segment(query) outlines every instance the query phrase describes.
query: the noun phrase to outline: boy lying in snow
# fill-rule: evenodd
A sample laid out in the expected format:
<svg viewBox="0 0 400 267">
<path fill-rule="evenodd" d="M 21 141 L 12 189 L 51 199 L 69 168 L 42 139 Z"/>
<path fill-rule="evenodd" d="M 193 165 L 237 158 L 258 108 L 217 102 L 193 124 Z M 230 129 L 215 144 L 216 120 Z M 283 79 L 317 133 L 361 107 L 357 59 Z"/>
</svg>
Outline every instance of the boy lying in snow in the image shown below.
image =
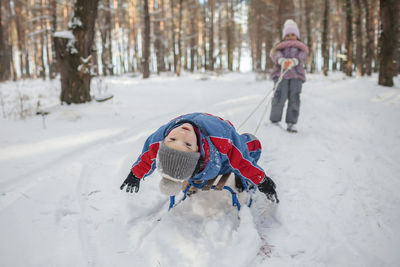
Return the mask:
<svg viewBox="0 0 400 267">
<path fill-rule="evenodd" d="M 203 181 L 212 179 L 217 176 L 233 172 L 235 176 L 235 184 L 239 191 L 246 189 L 250 186 L 257 185 L 259 190 L 267 195 L 269 200 L 278 202 L 277 194 L 275 190 L 276 184 L 264 172 L 262 168 L 256 165 L 261 153 L 261 144 L 257 138 L 250 134 L 238 134 L 234 127 L 230 122 L 206 113 L 193 113 L 178 117 L 158 129 L 145 142 L 142 153 L 133 165 L 129 174 L 121 186 L 121 190 L 126 186 L 126 192 L 138 192 L 141 179 L 151 174 L 156 167 L 161 174 L 160 188 L 161 192 L 167 195 L 177 195 L 182 188 L 182 182 L 186 180 L 197 181 Z"/>
</svg>

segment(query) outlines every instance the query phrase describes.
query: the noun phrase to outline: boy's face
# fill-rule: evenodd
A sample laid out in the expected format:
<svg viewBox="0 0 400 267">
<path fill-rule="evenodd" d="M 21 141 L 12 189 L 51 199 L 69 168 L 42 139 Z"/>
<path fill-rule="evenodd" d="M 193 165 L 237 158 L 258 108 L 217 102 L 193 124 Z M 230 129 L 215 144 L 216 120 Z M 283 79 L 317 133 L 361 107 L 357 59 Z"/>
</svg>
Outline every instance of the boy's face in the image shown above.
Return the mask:
<svg viewBox="0 0 400 267">
<path fill-rule="evenodd" d="M 285 40 L 297 40 L 297 36 L 295 34 L 291 33 L 290 33 L 285 36 Z"/>
<path fill-rule="evenodd" d="M 164 141 L 165 145 L 169 147 L 170 148 L 186 152 L 198 152 L 197 137 L 195 131 L 193 127 L 190 123 L 185 123 L 170 131 L 168 135 L 165 137 Z"/>
</svg>

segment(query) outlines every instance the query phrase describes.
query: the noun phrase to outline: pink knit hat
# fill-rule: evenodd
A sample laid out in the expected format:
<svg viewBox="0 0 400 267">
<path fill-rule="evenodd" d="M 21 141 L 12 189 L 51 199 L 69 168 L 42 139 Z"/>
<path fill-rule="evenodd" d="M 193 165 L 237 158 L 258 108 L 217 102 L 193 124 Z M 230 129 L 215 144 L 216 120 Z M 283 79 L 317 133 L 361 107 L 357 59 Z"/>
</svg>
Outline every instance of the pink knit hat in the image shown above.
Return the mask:
<svg viewBox="0 0 400 267">
<path fill-rule="evenodd" d="M 300 36 L 298 27 L 296 23 L 291 19 L 289 19 L 285 21 L 282 34 L 282 39 L 284 39 L 287 34 L 291 33 L 296 35 L 299 40 L 300 38 Z"/>
</svg>

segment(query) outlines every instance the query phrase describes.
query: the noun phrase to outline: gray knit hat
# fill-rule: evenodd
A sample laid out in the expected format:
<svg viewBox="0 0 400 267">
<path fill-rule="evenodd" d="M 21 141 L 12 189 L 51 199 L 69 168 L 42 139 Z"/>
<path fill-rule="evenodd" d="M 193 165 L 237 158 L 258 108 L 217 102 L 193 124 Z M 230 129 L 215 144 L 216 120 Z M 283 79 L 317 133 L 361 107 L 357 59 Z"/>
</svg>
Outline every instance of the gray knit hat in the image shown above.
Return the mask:
<svg viewBox="0 0 400 267">
<path fill-rule="evenodd" d="M 199 160 L 200 156 L 200 152 L 185 152 L 177 150 L 170 148 L 161 142 L 158 152 L 157 157 L 157 168 L 163 178 L 160 182 L 160 191 L 167 195 L 174 195 L 178 193 L 181 189 L 183 181 L 189 179 L 193 174 L 195 170 Z"/>
</svg>

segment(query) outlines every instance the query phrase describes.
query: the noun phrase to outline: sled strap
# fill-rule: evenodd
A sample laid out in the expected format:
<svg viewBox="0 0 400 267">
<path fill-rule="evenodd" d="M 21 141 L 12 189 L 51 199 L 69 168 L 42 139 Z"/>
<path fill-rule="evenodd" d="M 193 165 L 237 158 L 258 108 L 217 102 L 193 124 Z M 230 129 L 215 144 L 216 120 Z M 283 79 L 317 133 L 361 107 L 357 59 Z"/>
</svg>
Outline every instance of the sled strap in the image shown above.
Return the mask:
<svg viewBox="0 0 400 267">
<path fill-rule="evenodd" d="M 171 210 L 175 205 L 175 196 L 173 195 L 174 196 L 170 196 L 170 200 L 169 209 L 167 210 Z"/>
<path fill-rule="evenodd" d="M 186 183 L 194 187 L 195 190 L 197 188 L 202 190 L 203 191 L 208 191 L 211 189 L 218 190 L 216 191 L 220 191 L 225 188 L 224 187 L 231 173 L 227 173 L 227 174 L 222 175 L 217 184 L 215 186 L 214 184 L 218 177 L 219 176 L 213 177 L 215 178 L 202 182 L 204 181 L 196 181 L 184 182 L 184 188 L 186 185 Z M 188 188 L 189 192 L 191 189 L 192 188 Z"/>
<path fill-rule="evenodd" d="M 238 200 L 236 191 L 230 187 L 225 185 L 227 181 L 231 174 L 232 173 L 228 173 L 221 176 L 216 185 L 214 183 L 218 177 L 218 175 L 214 178 L 207 181 L 185 181 L 183 184 L 183 193 L 184 195 L 181 200 L 177 203 L 175 203 L 175 196 L 170 196 L 170 200 L 169 209 L 170 210 L 181 202 L 184 201 L 190 192 L 196 192 L 199 188 L 203 191 L 215 190 L 220 191 L 224 189 L 230 192 L 232 196 L 232 205 L 236 207 L 239 212 L 241 206 L 239 200 Z M 250 203 L 249 207 L 251 205 L 251 201 Z"/>
<path fill-rule="evenodd" d="M 170 196 L 170 201 L 168 211 L 170 211 L 170 210 L 181 202 L 185 200 L 188 195 L 189 190 L 191 189 L 192 185 L 192 184 L 188 182 L 183 184 L 184 187 L 183 192 L 184 196 L 177 202 L 179 203 L 175 203 L 175 195 Z M 196 186 L 193 186 L 196 192 L 198 190 Z"/>
<path fill-rule="evenodd" d="M 238 211 L 240 211 L 240 207 L 241 207 L 239 200 L 238 200 L 236 192 L 230 187 L 228 186 L 222 186 L 224 187 L 220 190 L 224 189 L 228 190 L 231 193 L 232 197 L 232 205 L 237 207 Z M 219 190 L 215 188 L 217 187 L 216 186 L 212 186 L 212 189 Z"/>
</svg>

